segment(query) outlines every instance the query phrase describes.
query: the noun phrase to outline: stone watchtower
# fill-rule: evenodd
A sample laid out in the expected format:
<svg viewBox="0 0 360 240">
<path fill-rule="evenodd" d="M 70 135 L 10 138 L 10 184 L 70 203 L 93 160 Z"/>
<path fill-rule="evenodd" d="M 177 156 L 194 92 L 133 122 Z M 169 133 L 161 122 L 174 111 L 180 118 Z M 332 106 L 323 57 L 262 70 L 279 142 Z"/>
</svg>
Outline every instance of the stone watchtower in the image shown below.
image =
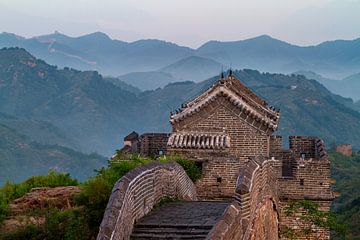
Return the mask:
<svg viewBox="0 0 360 240">
<path fill-rule="evenodd" d="M 203 178 L 196 183 L 199 196 L 203 198 L 213 198 L 211 199 L 232 197 L 235 191 L 236 181 L 240 170 L 246 161 L 252 157 L 259 157 L 268 158 L 270 151 L 270 137 L 277 128 L 279 120 L 279 112 L 274 109 L 233 76 L 230 73 L 230 76 L 219 80 L 206 91 L 182 107 L 177 114 L 171 116 L 170 121 L 173 127 L 173 131 L 168 141 L 167 154 L 183 155 L 196 161 L 203 171 Z"/>
<path fill-rule="evenodd" d="M 171 114 L 170 120 L 173 129 L 171 134 L 162 133 L 143 134 L 137 138 L 137 153 L 147 156 L 168 155 L 181 155 L 195 162 L 202 170 L 202 177 L 193 185 L 198 199 L 212 200 L 233 199 L 230 205 L 208 235 L 208 239 L 287 239 L 284 233 L 291 231 L 295 232 L 302 228 L 302 223 L 298 215 L 288 216 L 286 209 L 294 201 L 306 199 L 316 202 L 322 211 L 329 211 L 334 197 L 331 187 L 330 165 L 323 141 L 317 137 L 289 136 L 289 149 L 283 149 L 282 136 L 273 136 L 274 131 L 278 128 L 280 115 L 279 111 L 269 105 L 233 76 L 231 72 L 227 78 L 222 78 L 214 84 L 207 90 L 180 108 L 175 114 Z M 317 226 L 312 226 L 311 239 L 330 239 L 330 231 Z M 152 186 L 161 182 L 153 180 L 143 186 Z M 179 190 L 188 189 L 189 183 L 175 188 Z M 150 193 L 157 193 L 162 191 L 146 191 Z M 134 144 L 128 141 L 128 148 Z M 146 206 L 140 199 L 139 204 Z"/>
</svg>

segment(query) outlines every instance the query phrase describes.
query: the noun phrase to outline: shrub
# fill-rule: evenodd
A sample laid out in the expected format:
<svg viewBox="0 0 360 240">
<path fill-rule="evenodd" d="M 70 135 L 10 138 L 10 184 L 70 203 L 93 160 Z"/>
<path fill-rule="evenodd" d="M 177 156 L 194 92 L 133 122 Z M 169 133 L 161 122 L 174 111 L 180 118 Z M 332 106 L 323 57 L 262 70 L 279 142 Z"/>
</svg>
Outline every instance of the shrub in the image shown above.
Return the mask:
<svg viewBox="0 0 360 240">
<path fill-rule="evenodd" d="M 113 187 L 118 179 L 125 175 L 126 173 L 140 165 L 150 162 L 150 160 L 140 158 L 136 156 L 131 156 L 129 160 L 114 161 L 109 161 L 108 168 L 103 168 L 98 171 L 96 176 L 87 180 L 81 187 L 81 193 L 76 196 L 75 199 L 76 204 L 80 206 L 85 206 L 85 214 L 87 215 L 88 223 L 93 232 L 97 232 L 98 228 L 100 224 L 107 204 Z"/>
<path fill-rule="evenodd" d="M 90 239 L 90 231 L 87 224 L 86 217 L 82 208 L 76 208 L 74 209 L 64 210 L 54 209 L 50 209 L 47 214 L 45 224 L 46 225 L 42 226 L 44 234 L 49 237 L 46 239 L 61 240 L 75 240 Z"/>
<path fill-rule="evenodd" d="M 187 174 L 194 183 L 199 179 L 201 178 L 202 174 L 202 169 L 196 165 L 196 162 L 192 160 L 189 160 L 181 156 L 164 156 L 159 159 L 160 162 L 165 162 L 174 161 L 181 165 Z"/>
<path fill-rule="evenodd" d="M 38 226 L 34 225 L 29 225 L 25 227 L 18 230 L 14 232 L 8 233 L 0 233 L 0 239 L 5 240 L 18 240 L 22 239 L 31 240 L 42 240 L 46 238 L 44 238 L 44 234 L 42 231 Z"/>
</svg>

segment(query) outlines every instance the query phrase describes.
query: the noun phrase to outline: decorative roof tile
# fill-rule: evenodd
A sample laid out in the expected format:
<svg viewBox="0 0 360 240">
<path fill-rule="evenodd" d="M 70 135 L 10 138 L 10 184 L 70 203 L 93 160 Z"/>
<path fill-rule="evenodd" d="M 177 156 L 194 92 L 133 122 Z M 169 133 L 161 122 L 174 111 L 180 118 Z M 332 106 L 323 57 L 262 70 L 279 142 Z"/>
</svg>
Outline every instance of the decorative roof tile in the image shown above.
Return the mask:
<svg viewBox="0 0 360 240">
<path fill-rule="evenodd" d="M 171 135 L 167 143 L 168 147 L 177 148 L 190 148 L 195 149 L 193 148 L 202 149 L 222 149 L 230 147 L 230 137 L 224 133 L 214 133 L 194 132 L 176 132 Z"/>
</svg>

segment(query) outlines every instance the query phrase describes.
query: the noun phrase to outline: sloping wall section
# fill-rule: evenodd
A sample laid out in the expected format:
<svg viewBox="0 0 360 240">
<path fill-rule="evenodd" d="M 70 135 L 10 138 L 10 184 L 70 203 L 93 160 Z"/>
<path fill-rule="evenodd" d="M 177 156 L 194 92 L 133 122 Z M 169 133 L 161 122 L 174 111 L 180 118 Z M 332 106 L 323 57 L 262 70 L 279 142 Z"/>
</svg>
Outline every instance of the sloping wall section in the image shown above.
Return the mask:
<svg viewBox="0 0 360 240">
<path fill-rule="evenodd" d="M 236 193 L 234 201 L 229 205 L 222 217 L 209 234 L 207 238 L 212 240 L 249 239 L 270 239 L 275 240 L 279 239 L 278 227 L 279 223 L 278 209 L 279 199 L 277 185 L 277 177 L 280 166 L 279 161 L 272 159 L 264 160 L 255 158 L 249 160 L 245 165 L 237 181 Z"/>
<path fill-rule="evenodd" d="M 196 191 L 195 187 L 193 183 L 181 166 L 174 162 L 164 164 L 160 163 L 152 163 L 141 166 L 131 171 L 123 177 L 115 184 L 102 221 L 97 239 L 100 240 L 125 240 L 129 239 L 135 222 L 150 212 L 154 205 L 160 201 L 163 197 L 168 196 L 186 200 L 197 200 Z"/>
</svg>

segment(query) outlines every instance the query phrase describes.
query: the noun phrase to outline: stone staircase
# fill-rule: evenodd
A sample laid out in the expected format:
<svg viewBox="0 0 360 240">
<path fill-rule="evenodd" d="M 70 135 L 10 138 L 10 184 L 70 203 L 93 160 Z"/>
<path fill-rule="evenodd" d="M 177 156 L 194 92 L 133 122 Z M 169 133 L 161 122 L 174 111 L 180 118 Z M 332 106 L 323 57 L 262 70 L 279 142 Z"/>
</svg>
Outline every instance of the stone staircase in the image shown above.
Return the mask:
<svg viewBox="0 0 360 240">
<path fill-rule="evenodd" d="M 167 204 L 155 209 L 143 218 L 135 225 L 131 238 L 132 240 L 179 239 L 192 239 L 196 240 L 205 239 L 211 229 L 222 215 L 229 203 L 230 202 L 201 201 L 196 202 L 175 202 Z"/>
</svg>

